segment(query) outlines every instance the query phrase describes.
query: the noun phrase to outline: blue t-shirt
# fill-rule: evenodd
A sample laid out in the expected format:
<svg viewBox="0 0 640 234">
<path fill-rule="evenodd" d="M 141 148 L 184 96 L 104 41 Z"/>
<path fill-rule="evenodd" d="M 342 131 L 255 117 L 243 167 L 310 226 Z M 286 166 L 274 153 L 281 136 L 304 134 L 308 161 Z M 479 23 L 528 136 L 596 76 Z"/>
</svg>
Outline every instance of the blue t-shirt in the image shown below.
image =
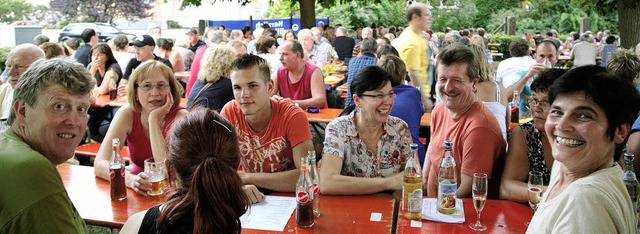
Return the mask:
<svg viewBox="0 0 640 234">
<path fill-rule="evenodd" d="M 197 106 L 203 106 L 220 112 L 223 106 L 228 102 L 234 99 L 231 81 L 227 78 L 222 78 L 213 84 L 201 93 L 199 97 L 195 100 L 196 96 L 200 91 L 206 84 L 199 81 L 195 82 L 191 92 L 190 91 L 189 96 L 187 102 L 187 109 L 195 101 Z"/>
<path fill-rule="evenodd" d="M 640 131 L 640 116 L 639 116 L 634 123 L 631 129 L 631 132 L 629 133 L 632 133 L 636 131 Z"/>
<path fill-rule="evenodd" d="M 407 85 L 399 85 L 392 88 L 396 95 L 393 106 L 391 111 L 391 115 L 399 118 L 405 121 L 407 124 L 412 137 L 412 141 L 418 145 L 418 152 L 420 163 L 420 165 L 423 165 L 425 154 L 425 146 L 419 140 L 419 134 L 421 118 L 424 113 L 422 105 L 421 93 L 417 88 Z"/>
</svg>

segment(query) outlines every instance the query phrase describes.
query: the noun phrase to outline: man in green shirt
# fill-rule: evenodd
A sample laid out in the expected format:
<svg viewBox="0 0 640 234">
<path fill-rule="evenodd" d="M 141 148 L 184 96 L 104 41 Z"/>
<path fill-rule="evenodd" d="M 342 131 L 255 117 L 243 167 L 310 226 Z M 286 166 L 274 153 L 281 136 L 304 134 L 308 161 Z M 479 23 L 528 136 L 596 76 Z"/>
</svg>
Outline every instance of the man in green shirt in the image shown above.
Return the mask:
<svg viewBox="0 0 640 234">
<path fill-rule="evenodd" d="M 39 60 L 32 64 L 19 80 L 14 93 L 13 107 L 7 122 L 11 127 L 0 134 L 0 201 L 0 233 L 87 233 L 85 224 L 70 200 L 55 166 L 73 157 L 75 148 L 83 138 L 87 124 L 87 111 L 90 106 L 90 93 L 95 83 L 90 77 L 89 72 L 79 64 L 71 60 L 59 58 L 48 60 Z"/>
</svg>

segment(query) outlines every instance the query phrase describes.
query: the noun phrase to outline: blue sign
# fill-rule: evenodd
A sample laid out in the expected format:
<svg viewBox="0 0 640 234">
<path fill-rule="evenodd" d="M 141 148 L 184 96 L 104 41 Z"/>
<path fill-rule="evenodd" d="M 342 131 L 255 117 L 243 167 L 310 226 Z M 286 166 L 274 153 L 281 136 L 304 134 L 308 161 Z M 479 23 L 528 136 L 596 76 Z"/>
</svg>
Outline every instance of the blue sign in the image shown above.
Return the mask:
<svg viewBox="0 0 640 234">
<path fill-rule="evenodd" d="M 296 34 L 301 28 L 300 18 L 294 18 L 290 19 L 286 18 L 284 19 L 273 19 L 253 20 L 253 25 L 251 25 L 252 29 L 260 28 L 264 24 L 268 24 L 272 28 L 276 30 L 279 35 L 283 35 L 286 30 L 292 29 Z M 224 25 L 226 29 L 232 30 L 237 29 L 239 30 L 246 26 L 250 26 L 250 21 L 248 20 L 215 21 L 211 20 L 207 22 L 209 26 L 217 26 Z M 322 19 L 316 19 L 316 26 L 320 22 L 324 22 L 324 25 L 328 25 L 328 18 Z"/>
</svg>

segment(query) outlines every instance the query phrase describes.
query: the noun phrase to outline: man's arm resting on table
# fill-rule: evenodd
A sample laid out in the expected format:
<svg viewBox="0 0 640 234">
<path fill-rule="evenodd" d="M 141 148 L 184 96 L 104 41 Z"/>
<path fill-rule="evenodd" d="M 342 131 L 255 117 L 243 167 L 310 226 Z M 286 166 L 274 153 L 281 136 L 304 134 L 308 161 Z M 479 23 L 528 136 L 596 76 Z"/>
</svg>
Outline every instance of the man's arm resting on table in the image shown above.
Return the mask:
<svg viewBox="0 0 640 234">
<path fill-rule="evenodd" d="M 253 184 L 258 187 L 280 192 L 294 192 L 299 174 L 300 161 L 301 157 L 306 157 L 308 151 L 314 149 L 311 140 L 306 140 L 293 147 L 293 158 L 296 168 L 288 171 L 269 173 L 239 173 L 245 185 L 246 184 Z"/>
<path fill-rule="evenodd" d="M 339 157 L 325 153 L 323 156 L 320 174 L 321 181 L 323 181 L 320 185 L 320 191 L 322 194 L 343 195 L 350 195 L 371 194 L 387 190 L 398 190 L 402 188 L 402 173 L 399 173 L 391 177 L 383 178 L 367 178 L 347 176 L 341 175 L 342 161 Z"/>
</svg>

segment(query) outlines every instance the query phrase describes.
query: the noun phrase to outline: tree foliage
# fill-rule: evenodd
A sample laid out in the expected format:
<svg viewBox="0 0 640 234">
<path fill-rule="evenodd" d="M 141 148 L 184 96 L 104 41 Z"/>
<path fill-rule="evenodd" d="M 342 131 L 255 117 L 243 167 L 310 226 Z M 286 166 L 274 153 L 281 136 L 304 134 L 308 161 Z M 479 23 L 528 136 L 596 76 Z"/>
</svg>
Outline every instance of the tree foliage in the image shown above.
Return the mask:
<svg viewBox="0 0 640 234">
<path fill-rule="evenodd" d="M 519 6 L 519 0 L 475 0 L 475 4 L 476 6 L 477 12 L 471 26 L 475 28 L 482 27 L 486 27 L 492 17 L 492 14 L 502 9 L 508 9 L 515 8 Z"/>
<path fill-rule="evenodd" d="M 35 6 L 23 0 L 0 0 L 0 22 L 9 23 L 18 20 L 28 19 L 30 14 L 32 13 L 35 8 Z"/>
<path fill-rule="evenodd" d="M 604 8 L 598 11 L 592 8 L 582 8 L 573 2 L 567 1 L 535 0 L 529 0 L 526 8 L 520 7 L 500 10 L 493 14 L 488 24 L 487 29 L 491 32 L 505 22 L 505 17 L 517 17 L 516 28 L 517 32 L 536 31 L 544 32 L 553 29 L 565 34 L 574 31 L 579 31 L 580 21 L 583 18 L 588 16 L 591 21 L 591 31 L 599 31 L 607 29 L 617 33 L 616 27 L 617 17 L 615 10 Z"/>
<path fill-rule="evenodd" d="M 346 27 L 352 29 L 359 27 L 369 27 L 373 23 L 387 27 L 392 26 L 406 26 L 406 21 L 404 20 L 405 4 L 403 1 L 381 0 L 379 4 L 368 4 L 364 5 L 360 2 L 355 1 L 351 1 L 343 3 L 339 3 L 329 8 L 318 8 L 317 15 L 321 18 L 329 17 L 331 24 L 341 24 Z"/>
<path fill-rule="evenodd" d="M 153 8 L 143 0 L 103 0 L 97 1 L 75 0 L 51 0 L 50 5 L 52 10 L 58 11 L 64 16 L 70 18 L 75 18 L 80 21 L 89 22 L 112 22 L 114 18 L 124 18 L 128 19 L 145 18 L 151 16 L 146 10 Z"/>
<path fill-rule="evenodd" d="M 439 3 L 431 5 L 435 6 L 431 9 L 433 18 L 432 23 L 432 30 L 437 31 L 444 31 L 446 27 L 450 27 L 456 29 L 463 28 L 467 28 L 472 26 L 475 18 L 478 13 L 478 9 L 476 7 L 476 3 L 472 0 L 460 0 L 456 1 L 450 1 L 450 4 L 446 4 L 441 7 Z"/>
</svg>

